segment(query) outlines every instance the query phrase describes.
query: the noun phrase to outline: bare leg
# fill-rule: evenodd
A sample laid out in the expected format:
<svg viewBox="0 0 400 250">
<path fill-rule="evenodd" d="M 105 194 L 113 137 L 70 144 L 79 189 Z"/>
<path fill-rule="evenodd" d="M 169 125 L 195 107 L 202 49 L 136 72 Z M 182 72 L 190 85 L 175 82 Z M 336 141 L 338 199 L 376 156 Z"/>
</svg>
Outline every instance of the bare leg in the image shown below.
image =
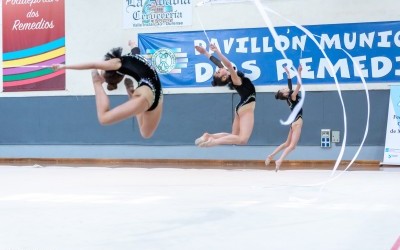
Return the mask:
<svg viewBox="0 0 400 250">
<path fill-rule="evenodd" d="M 105 82 L 103 77 L 99 74 L 97 70 L 92 70 L 91 73 L 94 87 L 96 104 L 97 114 L 99 121 L 102 114 L 107 112 L 110 108 L 109 109 L 110 104 L 109 99 L 103 88 L 102 83 L 104 83 Z"/>
<path fill-rule="evenodd" d="M 162 109 L 162 103 L 158 105 L 158 106 L 155 110 L 148 112 L 147 111 L 141 114 L 136 114 L 136 119 L 138 123 L 140 132 L 142 137 L 145 138 L 149 138 L 151 137 L 158 126 L 161 117 Z M 129 78 L 125 78 L 124 82 L 129 99 L 133 98 L 135 89 L 134 90 L 134 85 L 132 80 Z"/>
<path fill-rule="evenodd" d="M 202 144 L 212 139 L 218 139 L 223 137 L 228 136 L 232 134 L 239 135 L 240 129 L 240 120 L 237 114 L 235 114 L 235 117 L 232 126 L 232 133 L 223 132 L 219 133 L 210 134 L 206 132 L 200 137 L 195 140 L 195 144 L 199 146 L 201 145 L 203 148 L 205 145 L 206 144 Z"/>
<path fill-rule="evenodd" d="M 148 103 L 145 97 L 141 96 L 137 98 L 132 98 L 126 102 L 110 110 L 110 104 L 109 99 L 103 88 L 102 84 L 104 80 L 99 74 L 96 70 L 92 70 L 92 78 L 94 87 L 96 103 L 97 113 L 100 124 L 107 125 L 115 123 L 130 117 L 135 116 L 142 113 L 146 111 L 148 107 Z"/>
<path fill-rule="evenodd" d="M 199 145 L 199 146 L 204 147 L 209 147 L 219 145 L 246 145 L 252 133 L 253 128 L 254 124 L 254 111 L 249 109 L 239 114 L 239 116 L 235 116 L 234 124 L 235 124 L 235 122 L 239 124 L 239 129 L 234 125 L 233 128 L 233 133 L 221 137 L 216 139 L 210 137 L 209 140 Z M 233 134 L 237 132 L 239 134 Z"/>
<path fill-rule="evenodd" d="M 160 102 L 155 110 L 151 111 L 147 111 L 141 114 L 136 115 L 136 117 L 141 135 L 144 138 L 151 138 L 154 133 L 160 121 L 162 112 L 162 102 Z M 130 99 L 134 97 L 135 90 L 134 87 L 133 81 L 129 78 L 125 78 L 124 82 L 128 95 Z"/>
<path fill-rule="evenodd" d="M 195 140 L 195 144 L 198 145 L 207 141 L 211 138 L 213 139 L 217 139 L 222 137 L 230 135 L 230 133 L 223 132 L 221 133 L 210 134 L 206 132 L 207 133 L 205 133 L 200 137 Z"/>
<path fill-rule="evenodd" d="M 147 102 L 147 107 L 145 112 L 141 113 L 136 116 L 140 132 L 143 138 L 151 138 L 158 126 L 160 121 L 163 108 L 163 101 L 161 98 L 156 108 L 151 111 L 146 111 L 149 109 L 154 97 L 153 98 L 153 93 L 151 89 L 147 86 L 143 86 L 137 88 L 134 93 L 132 98 L 145 98 Z"/>
<path fill-rule="evenodd" d="M 124 82 L 129 99 L 130 98 L 132 98 L 135 88 L 134 90 L 134 84 L 132 80 L 132 79 L 126 77 L 124 80 Z"/>
<path fill-rule="evenodd" d="M 289 145 L 290 145 L 292 134 L 292 129 L 290 129 L 289 132 L 288 137 L 286 141 L 276 148 L 275 149 L 270 155 L 268 155 L 265 161 L 265 165 L 268 166 L 273 159 L 275 155 L 281 151 L 281 150 L 285 148 Z"/>
<path fill-rule="evenodd" d="M 292 124 L 291 134 L 292 133 L 291 139 L 292 138 L 290 143 L 289 146 L 286 147 L 281 156 L 275 163 L 276 166 L 275 171 L 278 171 L 284 159 L 291 151 L 295 149 L 300 138 L 303 121 L 301 118 Z"/>
<path fill-rule="evenodd" d="M 155 109 L 151 111 L 147 111 L 137 116 L 139 118 L 140 115 L 140 119 L 138 119 L 139 129 L 140 127 L 140 132 L 143 138 L 151 138 L 157 128 L 161 119 L 162 109 L 163 111 L 163 105 L 162 100 Z"/>
</svg>

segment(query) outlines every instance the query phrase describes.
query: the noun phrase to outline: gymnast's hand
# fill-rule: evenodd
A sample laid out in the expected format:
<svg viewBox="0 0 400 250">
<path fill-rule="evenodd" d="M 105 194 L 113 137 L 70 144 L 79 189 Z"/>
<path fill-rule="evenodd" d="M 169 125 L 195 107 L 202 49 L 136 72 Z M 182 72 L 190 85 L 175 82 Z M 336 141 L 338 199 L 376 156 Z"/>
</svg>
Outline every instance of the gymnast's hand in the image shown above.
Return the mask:
<svg viewBox="0 0 400 250">
<path fill-rule="evenodd" d="M 210 44 L 210 49 L 215 52 L 219 52 L 218 47 L 214 44 Z"/>
<path fill-rule="evenodd" d="M 301 73 L 302 71 L 302 65 L 300 64 L 298 68 L 298 72 Z"/>
<path fill-rule="evenodd" d="M 195 49 L 201 54 L 206 54 L 206 52 L 207 52 L 205 48 L 201 46 L 195 46 Z"/>
<path fill-rule="evenodd" d="M 60 70 L 65 69 L 65 65 L 63 64 L 54 64 L 50 67 L 55 71 L 56 71 Z"/>
<path fill-rule="evenodd" d="M 285 64 L 284 69 L 288 77 L 290 77 L 290 73 L 289 70 Z"/>
</svg>

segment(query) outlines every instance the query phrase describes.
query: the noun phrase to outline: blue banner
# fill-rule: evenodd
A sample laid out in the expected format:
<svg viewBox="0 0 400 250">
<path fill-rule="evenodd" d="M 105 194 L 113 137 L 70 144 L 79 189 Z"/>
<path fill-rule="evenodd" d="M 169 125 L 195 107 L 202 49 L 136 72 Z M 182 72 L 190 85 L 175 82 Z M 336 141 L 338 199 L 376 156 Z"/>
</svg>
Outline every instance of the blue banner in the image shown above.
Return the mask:
<svg viewBox="0 0 400 250">
<path fill-rule="evenodd" d="M 400 71 L 400 21 L 388 22 L 358 23 L 303 26 L 314 35 L 319 44 L 316 44 L 300 30 L 293 26 L 275 28 L 281 41 L 276 43 L 268 28 L 256 28 L 163 33 L 139 34 L 139 47 L 160 73 L 160 77 L 164 87 L 209 87 L 215 67 L 205 56 L 198 54 L 193 47 L 200 44 L 209 49 L 207 37 L 220 48 L 223 54 L 251 79 L 256 86 L 286 84 L 283 65 L 287 64 L 296 68 L 301 62 L 303 69 L 303 84 L 334 84 L 333 76 L 335 72 L 339 83 L 361 83 L 359 74 L 354 66 L 354 62 L 359 66 L 367 83 L 383 83 L 399 81 Z M 288 62 L 281 54 L 280 50 L 284 51 L 289 59 Z M 328 60 L 323 56 L 320 47 L 327 54 Z M 334 71 L 329 67 L 328 59 L 332 62 Z M 352 56 L 353 60 L 346 55 L 345 50 Z"/>
</svg>

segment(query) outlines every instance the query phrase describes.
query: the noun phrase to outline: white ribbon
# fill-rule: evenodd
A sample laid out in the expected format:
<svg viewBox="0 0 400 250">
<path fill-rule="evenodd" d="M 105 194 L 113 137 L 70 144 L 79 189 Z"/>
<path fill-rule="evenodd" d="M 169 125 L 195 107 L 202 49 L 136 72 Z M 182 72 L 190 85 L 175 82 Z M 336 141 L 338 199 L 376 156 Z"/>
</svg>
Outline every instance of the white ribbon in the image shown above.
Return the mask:
<svg viewBox="0 0 400 250">
<path fill-rule="evenodd" d="M 356 70 L 362 81 L 366 93 L 367 101 L 367 119 L 366 126 L 363 139 L 356 153 L 348 165 L 343 172 L 335 177 L 332 177 L 335 173 L 343 157 L 344 151 L 346 146 L 347 132 L 347 118 L 345 106 L 343 100 L 339 83 L 335 73 L 333 77 L 338 91 L 343 110 L 344 126 L 344 133 L 342 146 L 338 157 L 336 161 L 333 169 L 331 173 L 331 178 L 325 182 L 317 183 L 311 186 L 319 185 L 323 185 L 335 179 L 348 170 L 357 158 L 363 146 L 367 136 L 369 127 L 370 111 L 370 101 L 368 89 L 365 79 L 362 73 L 361 69 L 352 56 L 346 51 L 342 49 L 343 52 L 351 59 Z M 303 27 L 284 17 L 278 13 L 262 5 L 259 0 L 254 0 L 254 2 L 263 17 L 267 16 L 268 20 L 266 22 L 270 30 L 274 30 L 275 31 L 270 33 L 277 36 L 277 34 L 268 17 L 265 13 L 260 11 L 262 8 L 282 18 L 293 25 L 301 30 L 316 44 L 326 59 L 327 59 L 328 65 L 332 72 L 335 72 L 331 61 L 326 54 L 323 48 L 319 44 L 314 35 L 310 31 Z M 285 52 L 281 51 L 283 54 Z"/>
<path fill-rule="evenodd" d="M 211 43 L 209 38 L 206 32 L 203 24 L 196 9 L 195 8 L 196 17 L 197 15 L 197 20 L 198 20 L 205 35 L 209 43 L 207 46 L 209 46 L 210 42 Z"/>
<path fill-rule="evenodd" d="M 287 60 L 289 60 L 286 55 L 286 54 L 281 48 L 280 38 L 279 37 L 272 23 L 272 22 L 268 16 L 264 11 L 260 10 L 263 9 L 263 5 L 261 4 L 259 0 L 254 0 L 254 3 L 259 11 L 261 15 L 268 27 L 275 41 L 275 46 L 281 53 L 283 57 Z M 295 119 L 298 113 L 302 107 L 305 99 L 305 91 L 303 87 L 301 87 L 301 95 L 302 97 L 299 102 L 295 107 L 286 121 L 284 121 L 280 120 L 281 124 L 284 125 L 290 125 Z M 299 79 L 300 81 L 300 76 L 295 68 L 294 70 L 296 73 L 298 81 Z M 267 8 L 267 10 L 271 12 L 280 16 L 279 14 Z"/>
<path fill-rule="evenodd" d="M 334 177 L 334 175 L 342 159 L 346 147 L 347 135 L 347 118 L 345 105 L 343 100 L 339 83 L 335 73 L 333 76 L 341 103 L 343 112 L 344 126 L 344 130 L 342 146 L 331 173 L 331 178 L 326 181 L 310 185 L 302 185 L 305 186 L 311 186 L 324 185 L 331 181 L 332 181 L 348 170 L 357 158 L 363 146 L 367 136 L 369 127 L 370 111 L 370 101 L 368 89 L 365 79 L 359 66 L 351 55 L 346 51 L 342 49 L 342 50 L 352 61 L 355 68 L 361 79 L 366 93 L 367 101 L 367 121 L 363 139 L 356 153 L 348 165 L 342 173 Z M 272 13 L 288 22 L 304 32 L 317 46 L 327 61 L 329 69 L 333 72 L 335 72 L 333 64 L 323 49 L 310 31 L 302 26 L 297 24 L 271 9 L 261 4 L 260 0 L 239 0 L 236 2 L 253 2 L 257 8 L 264 21 L 268 27 L 275 41 L 276 48 L 279 50 L 284 58 L 288 59 L 285 53 L 281 48 L 280 39 L 270 19 L 265 11 Z M 301 88 L 302 98 L 285 122 L 281 120 L 282 125 L 288 125 L 293 122 L 298 112 L 302 108 L 305 97 L 305 92 L 303 88 Z M 197 6 L 201 6 L 205 4 L 222 3 L 227 3 L 227 1 L 215 0 L 206 0 L 198 3 Z M 203 25 L 199 18 L 199 20 L 204 32 L 205 32 Z M 298 79 L 300 79 L 298 72 L 295 69 Z M 301 58 L 302 56 L 302 51 L 301 52 Z"/>
</svg>

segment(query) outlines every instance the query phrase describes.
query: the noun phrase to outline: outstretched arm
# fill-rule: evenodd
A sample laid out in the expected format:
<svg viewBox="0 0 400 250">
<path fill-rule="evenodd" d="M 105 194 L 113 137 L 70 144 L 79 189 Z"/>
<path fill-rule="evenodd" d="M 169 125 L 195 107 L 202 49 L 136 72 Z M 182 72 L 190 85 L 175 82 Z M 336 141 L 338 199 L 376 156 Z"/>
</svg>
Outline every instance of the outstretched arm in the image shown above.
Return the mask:
<svg viewBox="0 0 400 250">
<path fill-rule="evenodd" d="M 81 70 L 93 69 L 106 70 L 117 70 L 121 67 L 121 63 L 120 59 L 116 58 L 115 58 L 105 61 L 92 62 L 77 64 L 65 65 L 67 64 L 53 64 L 51 68 L 55 71 L 64 69 Z"/>
<path fill-rule="evenodd" d="M 293 100 L 296 100 L 296 97 L 298 93 L 300 90 L 302 83 L 301 75 L 302 67 L 303 66 L 299 65 L 298 70 L 298 79 L 296 87 L 291 96 L 292 101 Z"/>
<path fill-rule="evenodd" d="M 292 81 L 289 70 L 288 69 L 286 65 L 284 68 L 284 69 L 287 75 L 288 81 L 288 87 L 291 92 L 292 89 Z"/>
<path fill-rule="evenodd" d="M 219 50 L 214 44 L 210 44 L 210 47 L 212 51 L 216 52 L 218 56 L 222 61 L 222 62 L 227 68 L 231 75 L 232 83 L 235 85 L 240 85 L 242 84 L 241 79 L 237 74 L 236 70 L 234 69 L 233 65 Z"/>
<path fill-rule="evenodd" d="M 208 53 L 208 51 L 204 48 L 201 46 L 195 46 L 195 48 L 199 53 L 204 55 L 211 60 L 214 64 L 220 68 L 223 68 L 224 67 L 221 61 L 217 58 Z"/>
</svg>

